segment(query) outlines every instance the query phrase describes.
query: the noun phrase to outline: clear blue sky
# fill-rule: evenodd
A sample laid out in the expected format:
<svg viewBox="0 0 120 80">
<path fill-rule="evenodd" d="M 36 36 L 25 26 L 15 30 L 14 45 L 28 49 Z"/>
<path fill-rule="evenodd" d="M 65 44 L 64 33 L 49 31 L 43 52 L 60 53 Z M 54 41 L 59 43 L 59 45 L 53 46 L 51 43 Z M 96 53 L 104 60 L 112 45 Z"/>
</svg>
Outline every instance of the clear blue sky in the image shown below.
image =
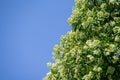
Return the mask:
<svg viewBox="0 0 120 80">
<path fill-rule="evenodd" d="M 42 80 L 42 79 L 46 74 L 49 70 L 49 69 L 46 65 L 46 63 L 52 60 L 52 53 L 54 45 L 58 43 L 60 40 L 60 36 L 71 30 L 71 28 L 67 22 L 68 17 L 71 15 L 73 6 L 74 6 L 74 1 L 72 0 L 0 0 L 0 80 Z"/>
</svg>

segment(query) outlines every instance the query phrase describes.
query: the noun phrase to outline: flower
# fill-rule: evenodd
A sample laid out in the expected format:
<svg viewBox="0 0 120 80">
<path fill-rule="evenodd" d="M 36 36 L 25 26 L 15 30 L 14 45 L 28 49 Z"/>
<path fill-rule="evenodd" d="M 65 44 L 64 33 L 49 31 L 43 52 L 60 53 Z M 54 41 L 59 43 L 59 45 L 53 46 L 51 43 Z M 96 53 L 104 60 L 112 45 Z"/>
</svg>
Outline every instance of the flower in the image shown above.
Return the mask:
<svg viewBox="0 0 120 80">
<path fill-rule="evenodd" d="M 94 21 L 93 17 L 88 17 L 87 22 L 89 24 L 93 23 Z"/>
<path fill-rule="evenodd" d="M 110 3 L 115 3 L 116 0 L 110 0 Z"/>
<path fill-rule="evenodd" d="M 68 33 L 68 35 L 73 36 L 75 35 L 75 32 L 71 31 Z"/>
<path fill-rule="evenodd" d="M 88 46 L 88 47 L 93 48 L 97 47 L 100 43 L 100 41 L 98 40 L 87 40 L 86 43 Z"/>
<path fill-rule="evenodd" d="M 102 68 L 97 66 L 94 66 L 93 71 L 100 72 L 102 71 Z"/>
<path fill-rule="evenodd" d="M 57 45 L 55 45 L 54 48 L 54 53 L 58 53 L 60 49 L 61 48 Z"/>
<path fill-rule="evenodd" d="M 101 11 L 100 10 L 97 14 L 97 18 L 98 16 L 99 18 L 104 16 L 104 13 Z"/>
<path fill-rule="evenodd" d="M 88 49 L 88 46 L 86 45 L 82 48 L 86 50 Z"/>
<path fill-rule="evenodd" d="M 94 56 L 90 55 L 87 55 L 87 57 L 91 60 L 89 61 L 94 61 Z"/>
<path fill-rule="evenodd" d="M 116 38 L 114 39 L 117 43 L 118 42 L 120 41 L 120 37 L 118 35 L 114 37 Z"/>
<path fill-rule="evenodd" d="M 116 26 L 113 28 L 113 32 L 116 33 L 120 33 L 120 27 Z"/>
<path fill-rule="evenodd" d="M 101 6 L 102 9 L 106 8 L 107 4 L 106 6 L 106 3 L 102 3 Z"/>
<path fill-rule="evenodd" d="M 91 71 L 90 70 L 89 74 L 84 75 L 82 79 L 85 80 L 91 80 L 93 77 L 93 72 Z"/>
<path fill-rule="evenodd" d="M 93 45 L 92 40 L 87 40 L 86 43 L 89 47 L 93 47 Z"/>
<path fill-rule="evenodd" d="M 87 15 L 88 16 L 93 16 L 93 12 L 90 10 L 88 10 Z"/>
<path fill-rule="evenodd" d="M 115 60 L 116 60 L 120 59 L 116 56 L 113 56 L 114 61 Z"/>
<path fill-rule="evenodd" d="M 82 79 L 85 80 L 89 80 L 89 76 L 88 75 L 84 75 Z"/>
<path fill-rule="evenodd" d="M 83 29 L 84 27 L 85 29 L 88 25 L 88 22 L 82 22 Z"/>
<path fill-rule="evenodd" d="M 110 55 L 110 52 L 105 52 L 105 54 L 106 56 Z"/>
<path fill-rule="evenodd" d="M 115 63 L 117 62 L 119 58 L 117 56 L 113 56 L 113 58 L 112 62 Z"/>
<path fill-rule="evenodd" d="M 115 26 L 116 23 L 114 21 L 110 21 L 110 24 L 111 26 Z"/>
<path fill-rule="evenodd" d="M 118 17 L 114 17 L 114 19 L 117 23 L 118 22 L 120 21 L 120 18 Z"/>
<path fill-rule="evenodd" d="M 109 50 L 110 52 L 114 52 L 116 48 L 117 47 L 113 44 L 110 44 L 109 46 Z"/>
<path fill-rule="evenodd" d="M 77 17 L 78 15 L 79 17 L 80 12 L 79 14 L 79 9 L 77 8 L 76 7 L 73 11 L 73 15 Z"/>
<path fill-rule="evenodd" d="M 88 75 L 92 77 L 90 78 L 92 78 L 94 74 L 91 70 Z"/>
<path fill-rule="evenodd" d="M 98 49 L 99 50 L 95 50 L 94 49 L 93 54 L 98 55 L 100 55 L 100 50 Z"/>
</svg>

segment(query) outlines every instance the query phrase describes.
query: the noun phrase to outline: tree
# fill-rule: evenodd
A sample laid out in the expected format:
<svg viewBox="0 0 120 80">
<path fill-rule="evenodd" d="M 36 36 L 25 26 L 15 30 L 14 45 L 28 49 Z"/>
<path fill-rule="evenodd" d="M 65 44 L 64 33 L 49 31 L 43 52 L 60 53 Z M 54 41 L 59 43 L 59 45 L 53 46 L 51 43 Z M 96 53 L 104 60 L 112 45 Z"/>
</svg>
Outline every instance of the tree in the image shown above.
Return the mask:
<svg viewBox="0 0 120 80">
<path fill-rule="evenodd" d="M 75 0 L 75 6 L 73 10 L 73 12 L 71 16 L 68 20 L 70 24 L 72 27 L 72 31 L 68 32 L 65 36 L 62 36 L 60 43 L 54 47 L 54 63 L 48 63 L 49 68 L 50 66 L 50 71 L 45 78 L 45 80 L 120 80 L 120 9 L 120 0 Z"/>
</svg>

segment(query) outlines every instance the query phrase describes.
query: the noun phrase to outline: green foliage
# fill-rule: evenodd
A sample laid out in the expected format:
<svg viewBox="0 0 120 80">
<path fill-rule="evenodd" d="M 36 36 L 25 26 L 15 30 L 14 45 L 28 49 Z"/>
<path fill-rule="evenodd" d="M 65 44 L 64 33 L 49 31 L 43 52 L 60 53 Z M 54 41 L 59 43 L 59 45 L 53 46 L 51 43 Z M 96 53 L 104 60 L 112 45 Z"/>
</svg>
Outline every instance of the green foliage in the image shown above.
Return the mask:
<svg viewBox="0 0 120 80">
<path fill-rule="evenodd" d="M 54 54 L 53 54 L 55 62 L 53 63 L 48 63 L 48 67 L 49 66 L 51 70 L 50 71 L 44 79 L 47 80 L 119 80 L 120 78 L 120 9 L 120 0 L 75 0 L 76 5 L 75 6 L 73 10 L 73 12 L 71 16 L 68 20 L 70 24 L 72 27 L 72 31 L 68 32 L 66 35 L 61 37 L 61 40 L 59 44 L 54 47 Z"/>
</svg>

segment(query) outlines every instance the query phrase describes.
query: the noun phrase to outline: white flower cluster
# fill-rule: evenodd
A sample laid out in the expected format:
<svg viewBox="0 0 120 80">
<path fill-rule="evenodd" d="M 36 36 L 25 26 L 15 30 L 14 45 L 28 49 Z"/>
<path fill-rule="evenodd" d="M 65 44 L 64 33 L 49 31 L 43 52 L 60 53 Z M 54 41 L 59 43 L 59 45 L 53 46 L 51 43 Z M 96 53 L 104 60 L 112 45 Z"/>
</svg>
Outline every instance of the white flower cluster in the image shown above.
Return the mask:
<svg viewBox="0 0 120 80">
<path fill-rule="evenodd" d="M 115 0 L 110 0 L 110 3 L 115 3 L 117 1 Z"/>
<path fill-rule="evenodd" d="M 100 10 L 97 14 L 97 18 L 98 17 L 100 18 L 104 16 L 104 13 L 101 11 Z"/>
<path fill-rule="evenodd" d="M 115 24 L 115 21 L 111 21 L 110 24 L 111 26 L 115 26 L 116 22 Z"/>
<path fill-rule="evenodd" d="M 106 9 L 107 6 L 106 3 L 102 3 L 100 7 L 103 9 Z"/>
<path fill-rule="evenodd" d="M 119 42 L 120 40 L 120 36 L 116 35 L 114 40 L 117 42 Z"/>
<path fill-rule="evenodd" d="M 120 34 L 120 27 L 119 26 L 115 26 L 113 29 L 114 33 L 116 33 Z"/>
<path fill-rule="evenodd" d="M 98 55 L 100 55 L 101 51 L 99 49 L 95 49 L 93 52 L 93 54 Z"/>
<path fill-rule="evenodd" d="M 95 58 L 93 58 L 95 57 L 91 55 L 87 55 L 87 56 L 91 62 L 94 61 Z"/>
<path fill-rule="evenodd" d="M 100 72 L 102 71 L 102 68 L 97 66 L 94 66 L 93 71 Z"/>
<path fill-rule="evenodd" d="M 93 11 L 89 10 L 88 9 L 87 16 L 93 16 Z"/>
<path fill-rule="evenodd" d="M 88 17 L 87 20 L 87 24 L 92 24 L 94 21 L 93 17 Z"/>
<path fill-rule="evenodd" d="M 89 74 L 83 76 L 82 80 L 91 80 L 93 78 L 94 74 L 91 70 L 89 73 Z"/>
<path fill-rule="evenodd" d="M 120 59 L 116 56 L 113 56 L 112 62 L 115 63 Z"/>
<path fill-rule="evenodd" d="M 94 48 L 99 46 L 100 45 L 100 41 L 98 40 L 88 40 L 87 39 L 86 44 L 89 48 Z"/>
</svg>

